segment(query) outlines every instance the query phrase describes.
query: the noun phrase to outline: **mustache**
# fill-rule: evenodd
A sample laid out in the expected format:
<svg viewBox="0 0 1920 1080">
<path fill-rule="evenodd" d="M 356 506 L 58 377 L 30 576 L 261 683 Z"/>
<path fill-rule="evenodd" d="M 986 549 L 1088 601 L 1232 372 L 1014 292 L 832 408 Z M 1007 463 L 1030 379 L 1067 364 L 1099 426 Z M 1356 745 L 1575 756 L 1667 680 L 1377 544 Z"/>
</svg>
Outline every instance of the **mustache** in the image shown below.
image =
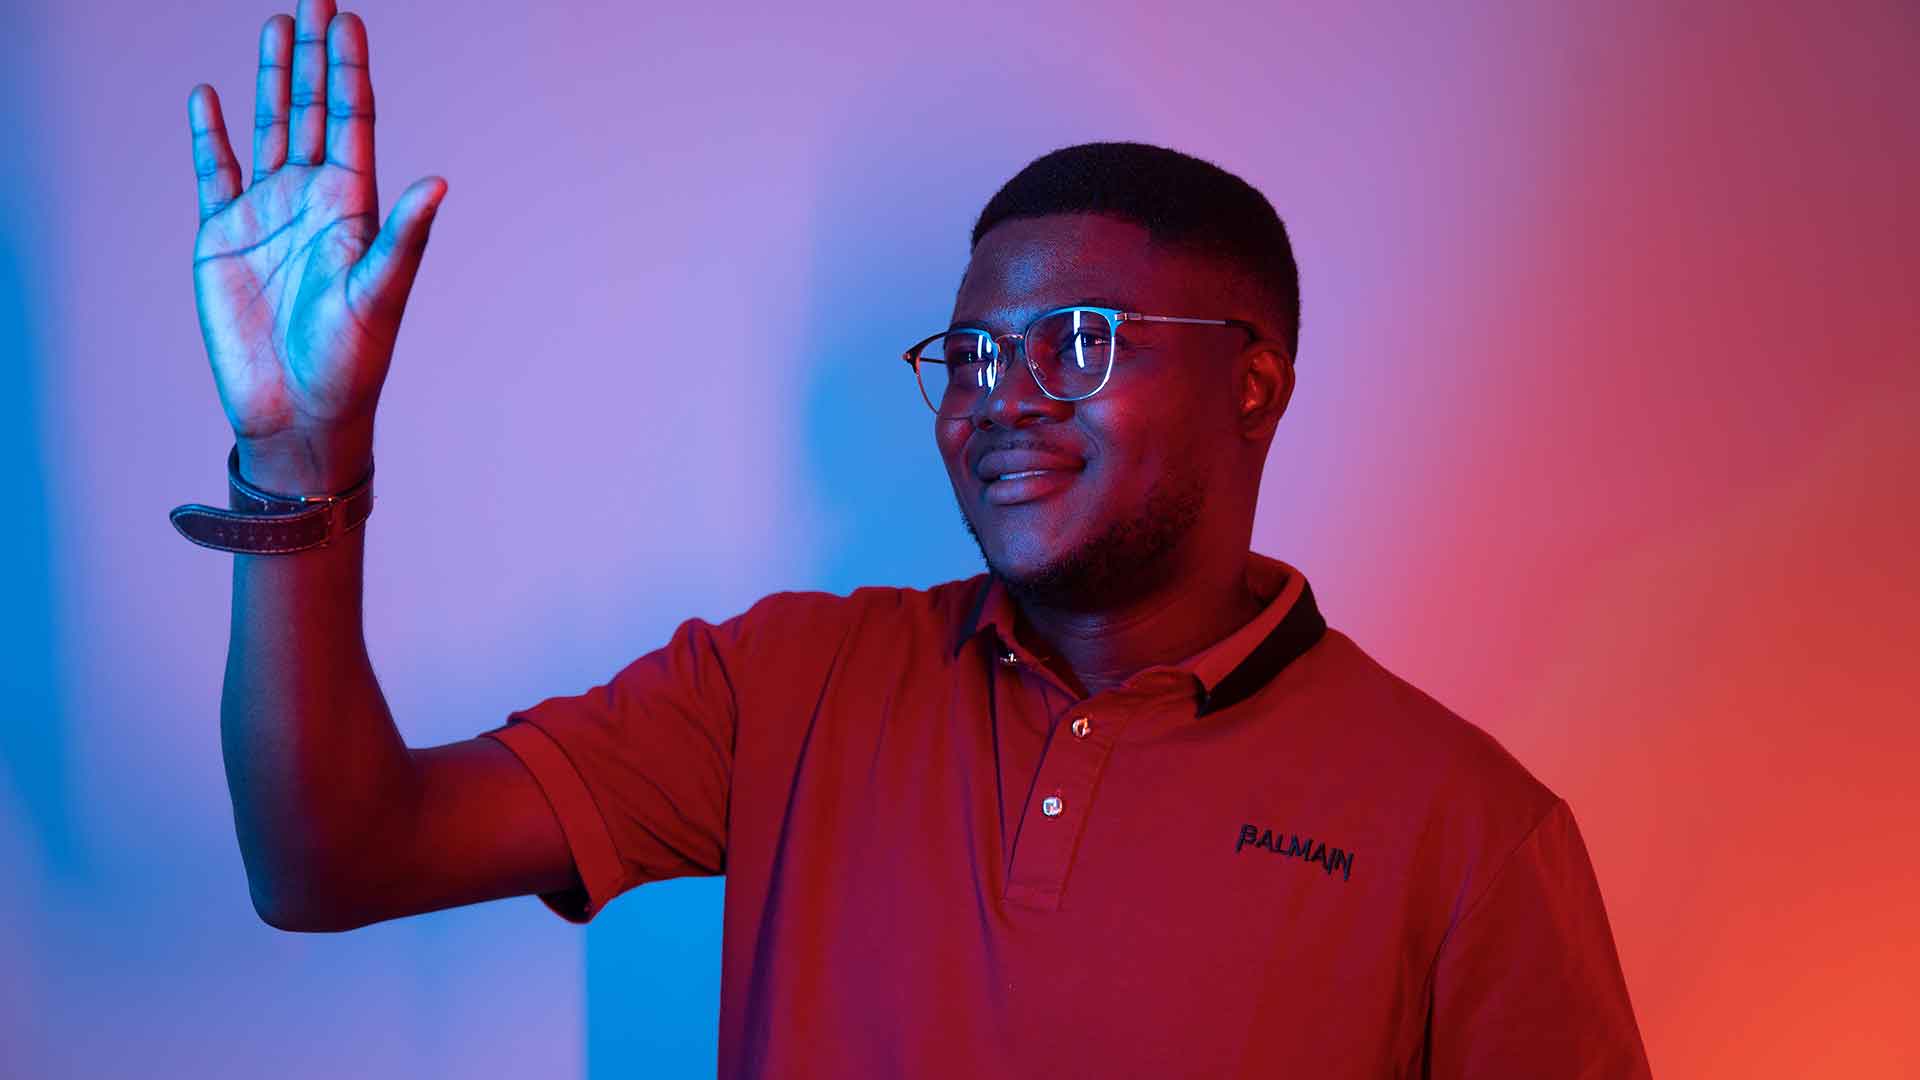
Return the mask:
<svg viewBox="0 0 1920 1080">
<path fill-rule="evenodd" d="M 1002 439 L 969 441 L 960 456 L 968 464 L 974 463 L 987 454 L 1000 451 L 1030 451 L 1084 459 L 1086 455 L 1075 449 L 1044 439 L 1028 435 L 1015 435 Z"/>
</svg>

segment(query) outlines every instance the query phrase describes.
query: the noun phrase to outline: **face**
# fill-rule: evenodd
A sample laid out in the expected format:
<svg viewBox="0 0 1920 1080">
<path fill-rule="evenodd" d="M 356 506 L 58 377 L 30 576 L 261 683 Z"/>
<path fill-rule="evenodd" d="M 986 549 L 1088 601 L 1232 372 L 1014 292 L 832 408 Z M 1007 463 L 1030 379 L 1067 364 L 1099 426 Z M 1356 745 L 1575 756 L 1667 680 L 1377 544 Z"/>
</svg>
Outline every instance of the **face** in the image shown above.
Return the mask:
<svg viewBox="0 0 1920 1080">
<path fill-rule="evenodd" d="M 1110 380 L 1094 397 L 1065 403 L 1044 396 L 1022 360 L 1010 354 L 1002 380 L 969 418 L 936 418 L 936 438 L 963 516 L 989 567 L 1019 596 L 1053 606 L 1091 609 L 1116 605 L 1158 585 L 1197 556 L 1243 558 L 1259 470 L 1245 480 L 1249 443 L 1241 408 L 1246 333 L 1233 327 L 1122 323 Z M 980 239 L 957 297 L 952 326 L 978 326 L 996 335 L 1021 332 L 1036 316 L 1055 308 L 1083 303 L 1151 314 L 1203 318 L 1252 318 L 1232 297 L 1231 275 L 1209 260 L 1153 247 L 1144 227 L 1098 215 L 1072 214 L 1004 221 Z"/>
</svg>

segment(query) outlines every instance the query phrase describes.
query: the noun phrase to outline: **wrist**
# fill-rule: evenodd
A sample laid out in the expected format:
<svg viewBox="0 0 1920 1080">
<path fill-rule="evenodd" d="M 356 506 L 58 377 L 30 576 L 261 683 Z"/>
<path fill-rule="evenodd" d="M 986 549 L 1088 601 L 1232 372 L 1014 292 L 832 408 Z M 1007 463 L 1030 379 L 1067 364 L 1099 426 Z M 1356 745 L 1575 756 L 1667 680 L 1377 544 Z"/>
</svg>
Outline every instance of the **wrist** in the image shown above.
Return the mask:
<svg viewBox="0 0 1920 1080">
<path fill-rule="evenodd" d="M 364 477 L 372 464 L 372 432 L 287 433 L 262 439 L 236 439 L 240 474 L 246 482 L 271 493 L 296 496 L 337 494 L 351 487 Z"/>
</svg>

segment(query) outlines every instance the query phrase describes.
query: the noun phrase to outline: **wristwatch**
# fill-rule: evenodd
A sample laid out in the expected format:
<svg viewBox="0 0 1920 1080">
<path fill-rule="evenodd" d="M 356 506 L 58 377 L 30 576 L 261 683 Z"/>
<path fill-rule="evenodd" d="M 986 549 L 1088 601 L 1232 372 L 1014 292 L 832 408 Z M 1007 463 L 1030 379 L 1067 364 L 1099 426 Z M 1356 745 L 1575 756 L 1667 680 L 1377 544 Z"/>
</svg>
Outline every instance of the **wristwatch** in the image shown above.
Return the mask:
<svg viewBox="0 0 1920 1080">
<path fill-rule="evenodd" d="M 373 506 L 371 461 L 365 476 L 346 491 L 334 495 L 302 496 L 269 493 L 247 482 L 240 474 L 237 442 L 228 457 L 229 511 L 202 504 L 185 504 L 170 511 L 170 522 L 187 539 L 204 547 L 245 554 L 288 554 L 328 545 L 333 539 L 363 525 Z"/>
</svg>

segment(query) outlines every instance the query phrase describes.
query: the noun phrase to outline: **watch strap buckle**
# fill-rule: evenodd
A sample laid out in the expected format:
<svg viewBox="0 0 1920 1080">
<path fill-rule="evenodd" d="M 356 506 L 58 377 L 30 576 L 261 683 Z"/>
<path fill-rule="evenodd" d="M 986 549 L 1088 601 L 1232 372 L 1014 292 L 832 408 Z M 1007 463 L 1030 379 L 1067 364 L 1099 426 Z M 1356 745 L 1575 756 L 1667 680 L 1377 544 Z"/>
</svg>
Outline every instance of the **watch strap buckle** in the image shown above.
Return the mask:
<svg viewBox="0 0 1920 1080">
<path fill-rule="evenodd" d="M 170 522 L 187 540 L 204 547 L 244 554 L 288 554 L 325 546 L 363 524 L 372 510 L 372 465 L 362 479 L 342 493 L 321 495 L 287 495 L 269 492 L 249 483 L 239 473 L 237 443 L 228 455 L 229 509 L 222 509 L 203 504 L 185 504 L 170 511 Z"/>
</svg>

